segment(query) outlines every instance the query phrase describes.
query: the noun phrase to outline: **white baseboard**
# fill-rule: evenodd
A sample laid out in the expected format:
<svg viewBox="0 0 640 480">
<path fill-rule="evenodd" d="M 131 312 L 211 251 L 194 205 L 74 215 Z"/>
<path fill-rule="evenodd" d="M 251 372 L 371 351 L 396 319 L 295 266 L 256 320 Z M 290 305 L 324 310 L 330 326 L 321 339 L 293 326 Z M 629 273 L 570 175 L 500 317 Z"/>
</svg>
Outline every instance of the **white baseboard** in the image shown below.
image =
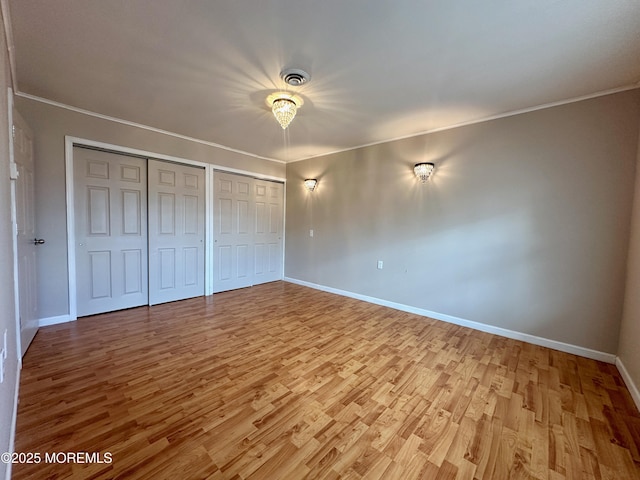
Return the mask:
<svg viewBox="0 0 640 480">
<path fill-rule="evenodd" d="M 364 295 L 308 282 L 285 276 L 284 281 L 324 291 L 403 311 L 466 327 L 485 332 L 561 351 L 612 364 L 616 364 L 616 355 L 570 344 L 537 336 L 489 325 L 415 307 Z"/>
<path fill-rule="evenodd" d="M 627 370 L 619 356 L 617 357 L 615 363 L 626 385 L 629 390 L 631 395 L 638 410 L 640 410 L 640 391 Z"/>
<path fill-rule="evenodd" d="M 17 418 L 19 395 L 20 376 L 21 370 L 19 363 L 17 367 L 16 377 L 15 375 L 16 380 L 14 392 L 13 410 L 12 414 L 10 430 L 9 445 L 8 451 L 13 454 L 15 447 L 15 436 L 16 432 Z M 12 462 L 6 462 L 5 480 L 11 480 L 12 466 Z"/>
<path fill-rule="evenodd" d="M 67 313 L 66 315 L 63 315 L 52 317 L 43 318 L 38 320 L 38 326 L 41 327 L 59 324 L 69 322 L 73 320 Z"/>
</svg>

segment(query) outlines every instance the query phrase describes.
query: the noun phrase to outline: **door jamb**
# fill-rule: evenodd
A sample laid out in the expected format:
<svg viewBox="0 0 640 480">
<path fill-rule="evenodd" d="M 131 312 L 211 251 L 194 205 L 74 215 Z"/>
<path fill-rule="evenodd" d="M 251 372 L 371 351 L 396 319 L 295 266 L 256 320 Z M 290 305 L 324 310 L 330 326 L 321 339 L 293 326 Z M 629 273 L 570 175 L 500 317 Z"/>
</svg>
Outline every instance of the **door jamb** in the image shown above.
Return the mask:
<svg viewBox="0 0 640 480">
<path fill-rule="evenodd" d="M 18 365 L 19 370 L 22 365 L 22 342 L 21 333 L 20 310 L 19 268 L 18 261 L 17 226 L 17 203 L 16 190 L 17 166 L 14 160 L 14 142 L 13 113 L 14 105 L 12 88 L 8 88 L 8 104 L 9 152 L 10 178 L 10 187 L 11 219 L 12 238 L 14 281 L 13 289 L 14 297 L 14 310 L 16 330 L 16 345 Z"/>
</svg>

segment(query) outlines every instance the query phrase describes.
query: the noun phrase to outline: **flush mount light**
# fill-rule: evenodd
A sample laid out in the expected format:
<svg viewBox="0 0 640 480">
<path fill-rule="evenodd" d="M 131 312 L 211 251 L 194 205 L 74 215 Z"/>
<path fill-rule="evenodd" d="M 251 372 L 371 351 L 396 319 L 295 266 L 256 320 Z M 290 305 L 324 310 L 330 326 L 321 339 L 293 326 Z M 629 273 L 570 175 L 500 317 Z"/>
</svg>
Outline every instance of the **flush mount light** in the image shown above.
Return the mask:
<svg viewBox="0 0 640 480">
<path fill-rule="evenodd" d="M 266 101 L 267 105 L 271 108 L 275 118 L 277 119 L 283 130 L 287 128 L 297 113 L 297 109 L 303 105 L 303 101 L 302 98 L 294 94 L 286 92 L 276 92 L 269 95 Z"/>
<path fill-rule="evenodd" d="M 304 183 L 305 188 L 311 192 L 312 191 L 316 188 L 317 182 L 317 180 L 315 179 L 306 179 L 305 178 Z"/>
<path fill-rule="evenodd" d="M 435 166 L 433 163 L 425 162 L 415 164 L 414 168 L 414 172 L 417 177 L 422 181 L 422 183 L 426 182 L 433 171 Z"/>
</svg>

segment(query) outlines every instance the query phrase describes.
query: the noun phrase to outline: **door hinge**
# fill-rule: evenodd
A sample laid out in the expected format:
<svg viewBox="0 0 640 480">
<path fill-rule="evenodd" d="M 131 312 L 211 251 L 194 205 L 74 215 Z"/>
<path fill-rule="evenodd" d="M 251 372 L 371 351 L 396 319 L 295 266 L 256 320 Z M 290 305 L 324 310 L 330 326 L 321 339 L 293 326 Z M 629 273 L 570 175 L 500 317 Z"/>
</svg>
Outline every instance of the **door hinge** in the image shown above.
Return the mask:
<svg viewBox="0 0 640 480">
<path fill-rule="evenodd" d="M 11 162 L 10 165 L 10 180 L 17 180 L 19 176 L 19 172 L 17 164 L 15 162 Z"/>
</svg>

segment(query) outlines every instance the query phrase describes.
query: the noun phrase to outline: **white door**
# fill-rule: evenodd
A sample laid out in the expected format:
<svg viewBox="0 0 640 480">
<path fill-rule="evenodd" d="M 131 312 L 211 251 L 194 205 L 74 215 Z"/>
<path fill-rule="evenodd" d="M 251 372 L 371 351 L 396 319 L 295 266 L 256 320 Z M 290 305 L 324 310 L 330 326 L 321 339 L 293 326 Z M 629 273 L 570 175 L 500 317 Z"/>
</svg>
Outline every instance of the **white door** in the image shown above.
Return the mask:
<svg viewBox="0 0 640 480">
<path fill-rule="evenodd" d="M 34 165 L 32 139 L 32 133 L 18 112 L 13 110 L 13 153 L 18 173 L 15 183 L 15 194 L 17 237 L 19 309 L 21 344 L 21 353 L 23 356 L 38 330 L 37 301 L 36 249 L 44 242 L 36 238 L 35 229 L 35 212 Z"/>
<path fill-rule="evenodd" d="M 77 306 L 78 317 L 148 304 L 147 254 L 147 189 L 146 160 L 113 153 L 74 147 L 74 180 Z"/>
<path fill-rule="evenodd" d="M 213 288 L 214 292 L 218 292 L 251 286 L 253 282 L 253 224 L 254 212 L 253 189 L 254 179 L 244 176 L 215 171 L 214 176 L 214 273 Z"/>
<path fill-rule="evenodd" d="M 269 181 L 256 180 L 254 182 L 255 217 L 254 240 L 254 272 L 253 284 L 265 283 L 282 279 L 282 251 L 283 215 L 283 184 Z"/>
<path fill-rule="evenodd" d="M 204 248 L 205 206 L 205 169 L 149 159 L 148 164 L 149 188 L 149 304 L 151 305 L 204 295 L 204 269 L 205 265 Z"/>
</svg>

